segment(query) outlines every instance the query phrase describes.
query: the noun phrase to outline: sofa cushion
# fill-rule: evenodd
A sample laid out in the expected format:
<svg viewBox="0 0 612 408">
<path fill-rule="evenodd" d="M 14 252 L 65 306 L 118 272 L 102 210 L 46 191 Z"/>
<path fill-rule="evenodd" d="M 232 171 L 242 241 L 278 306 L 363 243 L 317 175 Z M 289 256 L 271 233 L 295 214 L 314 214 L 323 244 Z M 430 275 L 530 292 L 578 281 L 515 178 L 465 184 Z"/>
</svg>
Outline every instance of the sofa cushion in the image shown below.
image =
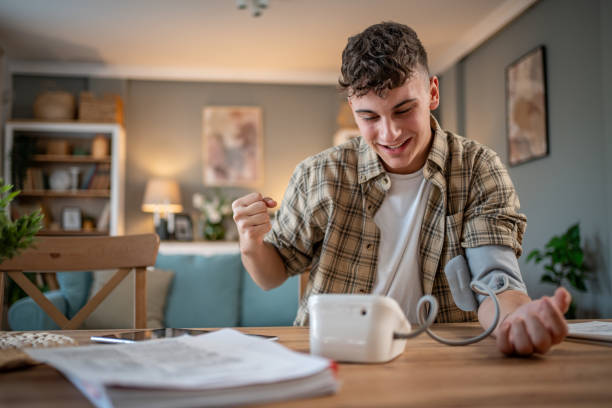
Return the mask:
<svg viewBox="0 0 612 408">
<path fill-rule="evenodd" d="M 70 319 L 84 306 L 88 298 L 88 294 L 92 279 L 91 272 L 87 271 L 85 272 L 58 272 L 56 275 L 57 280 L 65 299 L 67 303 L 67 317 Z"/>
<path fill-rule="evenodd" d="M 90 329 L 100 329 L 133 328 L 134 314 L 130 311 L 134 311 L 134 287 L 135 275 L 133 270 L 106 298 L 88 317 L 83 324 L 83 328 Z M 168 290 L 174 275 L 172 270 L 150 269 L 146 272 L 147 314 L 147 327 L 152 328 L 164 327 L 163 319 Z M 91 299 L 111 278 L 117 270 L 94 271 L 92 285 L 88 292 Z"/>
<path fill-rule="evenodd" d="M 15 302 L 8 310 L 8 323 L 12 330 L 20 331 L 33 330 L 52 330 L 59 329 L 59 326 L 36 304 L 32 298 L 26 297 Z M 59 310 L 62 314 L 67 315 L 68 304 L 60 290 L 56 290 L 43 293 Z"/>
<path fill-rule="evenodd" d="M 241 315 L 240 326 L 254 327 L 255 326 L 288 326 L 292 325 L 297 313 L 298 306 L 299 276 L 294 276 L 286 280 L 280 287 L 267 291 L 262 290 L 251 278 L 245 269 L 243 279 L 242 290 Z"/>
<path fill-rule="evenodd" d="M 175 276 L 168 294 L 165 318 L 166 327 L 185 328 L 210 327 L 228 327 L 237 326 L 239 322 L 239 300 L 243 268 L 239 254 L 223 254 L 210 256 L 188 255 L 169 255 L 159 254 L 156 263 L 156 267 L 164 269 L 171 269 L 175 271 Z"/>
</svg>

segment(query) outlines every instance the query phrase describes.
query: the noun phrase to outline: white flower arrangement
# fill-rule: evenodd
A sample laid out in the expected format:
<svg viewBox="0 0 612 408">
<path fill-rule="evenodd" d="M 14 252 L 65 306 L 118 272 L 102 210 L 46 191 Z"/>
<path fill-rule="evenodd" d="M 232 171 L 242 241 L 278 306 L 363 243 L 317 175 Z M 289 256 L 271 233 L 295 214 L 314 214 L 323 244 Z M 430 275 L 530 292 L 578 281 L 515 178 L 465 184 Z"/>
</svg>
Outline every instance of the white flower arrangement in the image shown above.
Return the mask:
<svg viewBox="0 0 612 408">
<path fill-rule="evenodd" d="M 219 194 L 215 195 L 211 198 L 209 198 L 200 193 L 194 193 L 192 200 L 193 207 L 202 213 L 208 223 L 213 224 L 217 224 L 221 223 L 224 217 L 232 215 L 231 203 Z"/>
</svg>

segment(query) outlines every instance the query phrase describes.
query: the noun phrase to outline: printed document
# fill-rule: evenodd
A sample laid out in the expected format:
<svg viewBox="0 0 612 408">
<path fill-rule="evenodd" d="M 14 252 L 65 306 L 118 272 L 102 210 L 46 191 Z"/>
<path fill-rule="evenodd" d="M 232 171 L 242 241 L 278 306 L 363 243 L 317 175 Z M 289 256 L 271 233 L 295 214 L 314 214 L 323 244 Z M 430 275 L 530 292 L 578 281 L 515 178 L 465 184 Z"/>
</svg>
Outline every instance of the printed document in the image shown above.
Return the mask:
<svg viewBox="0 0 612 408">
<path fill-rule="evenodd" d="M 568 338 L 576 338 L 608 342 L 612 342 L 612 322 L 594 321 L 589 321 L 591 322 L 573 323 L 568 325 L 569 329 Z"/>
<path fill-rule="evenodd" d="M 145 341 L 132 344 L 87 346 L 24 350 L 34 359 L 51 365 L 62 372 L 98 407 L 125 406 L 217 406 L 270 401 L 334 393 L 338 387 L 330 360 L 319 357 L 295 352 L 277 343 L 252 336 L 248 336 L 231 329 L 223 329 L 209 334 Z"/>
</svg>

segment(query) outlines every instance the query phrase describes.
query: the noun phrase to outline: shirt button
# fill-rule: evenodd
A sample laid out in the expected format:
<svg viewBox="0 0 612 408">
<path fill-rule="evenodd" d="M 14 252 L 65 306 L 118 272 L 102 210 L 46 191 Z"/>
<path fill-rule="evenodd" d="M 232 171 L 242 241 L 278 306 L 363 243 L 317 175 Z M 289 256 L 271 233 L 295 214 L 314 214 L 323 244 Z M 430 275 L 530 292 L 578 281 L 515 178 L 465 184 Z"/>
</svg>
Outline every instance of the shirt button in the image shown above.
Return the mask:
<svg viewBox="0 0 612 408">
<path fill-rule="evenodd" d="M 370 243 L 368 243 L 366 247 L 369 251 L 371 249 L 373 245 Z"/>
<path fill-rule="evenodd" d="M 370 204 L 367 206 L 368 211 L 369 210 L 371 210 L 373 206 Z"/>
</svg>

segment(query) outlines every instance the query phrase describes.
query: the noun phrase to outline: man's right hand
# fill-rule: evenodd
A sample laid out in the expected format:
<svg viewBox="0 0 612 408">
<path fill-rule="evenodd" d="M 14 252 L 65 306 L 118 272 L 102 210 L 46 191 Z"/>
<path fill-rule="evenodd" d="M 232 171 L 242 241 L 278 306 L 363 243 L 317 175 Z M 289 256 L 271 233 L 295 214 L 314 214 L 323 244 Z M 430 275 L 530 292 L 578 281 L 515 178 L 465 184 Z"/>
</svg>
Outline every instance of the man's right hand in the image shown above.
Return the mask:
<svg viewBox="0 0 612 408">
<path fill-rule="evenodd" d="M 241 258 L 246 269 L 257 284 L 264 290 L 272 289 L 282 284 L 288 277 L 284 264 L 275 247 L 262 241 L 264 236 L 271 228 L 271 224 L 268 209 L 273 208 L 277 205 L 276 201 L 257 193 L 251 193 L 232 202 L 233 216 L 238 228 L 240 243 Z"/>
<path fill-rule="evenodd" d="M 267 209 L 276 207 L 277 202 L 271 198 L 267 197 L 264 198 L 260 193 L 252 193 L 236 199 L 232 204 L 233 218 L 238 228 L 241 250 L 247 252 L 251 249 L 255 249 L 262 244 L 264 235 L 271 229 L 271 224 Z"/>
</svg>

